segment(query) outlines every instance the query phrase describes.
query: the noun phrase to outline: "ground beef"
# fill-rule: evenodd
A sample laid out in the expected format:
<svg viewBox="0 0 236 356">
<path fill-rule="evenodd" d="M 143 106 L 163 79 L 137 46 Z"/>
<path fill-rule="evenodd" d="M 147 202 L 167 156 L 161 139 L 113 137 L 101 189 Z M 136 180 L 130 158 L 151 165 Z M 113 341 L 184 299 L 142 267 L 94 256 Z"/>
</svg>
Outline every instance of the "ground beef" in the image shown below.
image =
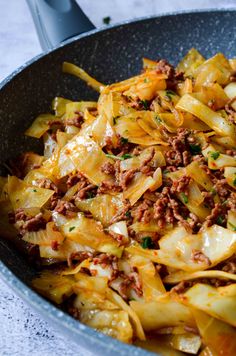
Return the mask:
<svg viewBox="0 0 236 356">
<path fill-rule="evenodd" d="M 79 251 L 71 253 L 67 260 L 68 265 L 69 267 L 73 267 L 73 262 L 76 261 L 76 263 L 80 263 L 85 260 L 88 259 L 92 259 L 94 257 L 94 253 L 89 251 Z"/>
<path fill-rule="evenodd" d="M 232 106 L 232 104 L 236 101 L 236 97 L 234 97 L 228 101 L 225 106 L 225 111 L 226 111 L 228 115 L 228 119 L 233 123 L 235 123 L 236 119 L 236 112 Z"/>
<path fill-rule="evenodd" d="M 208 217 L 206 218 L 202 228 L 209 227 L 216 223 L 217 219 L 222 213 L 222 208 L 220 204 L 218 202 L 211 211 L 210 215 L 206 216 Z"/>
<path fill-rule="evenodd" d="M 188 189 L 189 185 L 192 180 L 189 176 L 183 175 L 182 177 L 174 181 L 171 187 L 171 193 L 173 194 L 178 193 L 182 193 L 182 192 L 188 195 Z"/>
<path fill-rule="evenodd" d="M 110 255 L 103 253 L 101 253 L 93 258 L 93 262 L 95 265 L 100 264 L 102 268 L 106 268 L 108 266 L 110 267 L 112 272 L 111 277 L 109 280 L 109 283 L 118 277 L 119 274 L 118 259 L 116 256 Z"/>
<path fill-rule="evenodd" d="M 213 191 L 211 192 L 206 191 L 202 191 L 201 193 L 204 199 L 204 203 L 205 207 L 207 207 L 213 209 L 215 205 L 214 199 L 214 195 Z"/>
<path fill-rule="evenodd" d="M 122 191 L 122 189 L 117 183 L 112 181 L 106 180 L 101 183 L 97 191 L 98 194 L 102 194 L 110 192 L 118 192 Z"/>
<path fill-rule="evenodd" d="M 236 274 L 236 262 L 234 261 L 229 261 L 229 263 L 228 261 L 222 269 L 222 271 L 234 274 Z"/>
<path fill-rule="evenodd" d="M 150 209 L 153 204 L 153 202 L 149 200 L 145 199 L 144 201 L 140 203 L 136 203 L 134 207 L 133 207 L 131 211 L 131 215 L 134 219 L 134 221 L 140 221 L 144 223 L 149 223 L 152 217 L 152 214 Z"/>
<path fill-rule="evenodd" d="M 49 189 L 53 190 L 57 193 L 59 192 L 58 188 L 50 179 L 46 178 L 41 178 L 43 179 L 39 179 L 36 181 L 38 186 L 41 188 Z"/>
<path fill-rule="evenodd" d="M 139 167 L 140 172 L 144 174 L 150 176 L 148 175 L 152 175 L 154 171 L 154 167 L 153 167 L 150 165 L 155 154 L 155 149 L 153 148 L 150 152 L 149 156 L 143 161 L 140 168 Z"/>
<path fill-rule="evenodd" d="M 26 215 L 24 209 L 20 208 L 15 211 L 15 213 L 10 213 L 9 216 L 9 222 L 13 224 L 17 222 L 17 227 L 19 230 L 20 234 L 24 234 L 27 232 L 33 231 L 37 231 L 41 229 L 45 229 L 47 222 L 44 218 L 42 213 L 41 212 L 33 216 Z"/>
<path fill-rule="evenodd" d="M 217 180 L 217 181 L 214 186 L 214 188 L 218 194 L 220 198 L 226 199 L 225 198 L 229 196 L 230 191 L 230 187 L 227 182 L 225 178 L 223 179 Z"/>
<path fill-rule="evenodd" d="M 68 313 L 74 318 L 77 320 L 80 320 L 80 310 L 78 308 L 71 306 L 70 305 L 67 309 Z"/>
<path fill-rule="evenodd" d="M 76 115 L 72 118 L 68 118 L 65 120 L 65 124 L 71 126 L 75 126 L 79 128 L 81 128 L 82 125 L 84 121 L 83 114 L 84 113 L 76 111 L 75 114 Z"/>
<path fill-rule="evenodd" d="M 236 150 L 228 149 L 227 151 L 226 149 L 226 154 L 234 157 L 236 156 Z"/>
<path fill-rule="evenodd" d="M 182 281 L 179 283 L 171 289 L 171 293 L 172 292 L 179 294 L 182 294 L 186 292 L 192 285 L 192 282 L 190 281 Z"/>
<path fill-rule="evenodd" d="M 143 293 L 142 289 L 142 285 L 139 274 L 135 268 L 133 268 L 133 271 L 128 275 L 123 274 L 120 275 L 123 280 L 121 284 L 120 285 L 119 293 L 122 297 L 124 300 L 128 300 L 129 298 L 128 299 L 129 290 L 132 289 L 135 291 L 138 296 L 142 297 Z"/>
<path fill-rule="evenodd" d="M 69 188 L 80 182 L 84 182 L 88 184 L 89 184 L 88 180 L 87 179 L 82 173 L 78 172 L 75 174 L 71 174 L 69 175 L 67 180 L 66 183 L 67 187 Z"/>
<path fill-rule="evenodd" d="M 71 216 L 72 211 L 73 212 L 76 212 L 77 210 L 76 206 L 72 203 L 67 201 L 62 200 L 58 200 L 57 203 L 57 204 L 54 210 L 55 211 L 63 215 L 67 215 Z"/>
<path fill-rule="evenodd" d="M 181 166 L 183 161 L 181 152 L 177 151 L 173 149 L 174 150 L 169 150 L 165 152 L 165 157 L 167 165 L 176 166 L 176 167 Z"/>
<path fill-rule="evenodd" d="M 164 59 L 161 59 L 161 60 L 157 62 L 157 65 L 155 69 L 156 69 L 157 73 L 161 73 L 166 75 L 168 79 L 170 79 L 174 77 L 175 73 L 175 68 L 171 65 Z"/>
<path fill-rule="evenodd" d="M 129 169 L 128 171 L 121 173 L 120 172 L 119 181 L 119 185 L 123 191 L 127 189 L 128 184 L 131 182 L 134 177 L 136 172 L 137 172 L 137 169 Z"/>
<path fill-rule="evenodd" d="M 191 258 L 193 262 L 202 263 L 202 262 L 208 264 L 206 265 L 211 266 L 211 262 L 210 260 L 202 251 L 198 250 L 192 250 L 192 253 Z"/>
<path fill-rule="evenodd" d="M 228 198 L 227 199 L 226 204 L 227 208 L 231 210 L 232 211 L 236 211 L 236 194 L 235 192 L 231 192 Z"/>
<path fill-rule="evenodd" d="M 115 174 L 115 169 L 114 164 L 113 164 L 109 162 L 105 162 L 101 167 L 101 172 L 106 174 L 111 175 Z"/>
<path fill-rule="evenodd" d="M 76 198 L 83 199 L 94 197 L 96 195 L 95 190 L 97 190 L 97 186 L 93 184 L 89 184 L 85 186 L 81 186 L 78 191 L 76 195 Z"/>
<path fill-rule="evenodd" d="M 176 221 L 181 222 L 185 219 L 184 218 L 181 212 L 181 204 L 180 202 L 175 200 L 175 198 L 171 197 L 171 189 L 167 187 L 163 187 L 162 193 L 158 193 L 158 198 L 154 205 L 154 218 L 158 220 L 157 221 L 158 225 L 162 228 L 164 227 L 166 223 L 170 223 L 171 224 L 175 222 Z"/>
</svg>

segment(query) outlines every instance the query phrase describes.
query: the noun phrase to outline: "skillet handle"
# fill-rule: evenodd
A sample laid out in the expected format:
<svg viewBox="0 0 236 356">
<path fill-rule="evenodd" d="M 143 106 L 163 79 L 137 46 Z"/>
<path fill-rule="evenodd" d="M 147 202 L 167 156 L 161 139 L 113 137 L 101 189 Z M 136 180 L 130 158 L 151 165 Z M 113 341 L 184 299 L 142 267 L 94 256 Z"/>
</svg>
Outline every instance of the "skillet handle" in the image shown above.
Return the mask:
<svg viewBox="0 0 236 356">
<path fill-rule="evenodd" d="M 28 4 L 36 29 L 41 46 L 44 51 L 48 50 L 59 44 L 65 40 L 70 38 L 78 34 L 94 29 L 95 27 L 83 12 L 75 0 L 26 0 Z"/>
</svg>

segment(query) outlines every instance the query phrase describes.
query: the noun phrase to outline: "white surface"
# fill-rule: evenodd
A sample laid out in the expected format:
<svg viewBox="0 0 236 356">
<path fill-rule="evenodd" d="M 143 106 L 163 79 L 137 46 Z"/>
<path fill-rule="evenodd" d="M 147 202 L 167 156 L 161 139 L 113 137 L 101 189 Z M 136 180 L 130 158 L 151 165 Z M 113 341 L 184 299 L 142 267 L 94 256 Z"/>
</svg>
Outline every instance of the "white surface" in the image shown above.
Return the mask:
<svg viewBox="0 0 236 356">
<path fill-rule="evenodd" d="M 46 356 L 63 355 L 67 356 L 74 355 L 79 356 L 91 355 L 70 342 L 68 342 L 65 337 L 56 331 L 30 309 L 26 304 L 13 294 L 11 290 L 0 281 L 0 354 L 6 356 L 22 355 L 27 356 L 41 355 Z M 28 9 L 24 0 L 0 0 L 0 81 L 23 63 L 41 52 L 41 51 L 30 15 Z M 79 0 L 78 2 L 96 26 L 101 26 L 103 17 L 110 16 L 113 23 L 136 17 L 141 17 L 147 15 L 152 15 L 160 13 L 185 9 L 208 8 L 224 7 L 225 8 L 236 7 L 236 0 L 141 0 Z"/>
</svg>

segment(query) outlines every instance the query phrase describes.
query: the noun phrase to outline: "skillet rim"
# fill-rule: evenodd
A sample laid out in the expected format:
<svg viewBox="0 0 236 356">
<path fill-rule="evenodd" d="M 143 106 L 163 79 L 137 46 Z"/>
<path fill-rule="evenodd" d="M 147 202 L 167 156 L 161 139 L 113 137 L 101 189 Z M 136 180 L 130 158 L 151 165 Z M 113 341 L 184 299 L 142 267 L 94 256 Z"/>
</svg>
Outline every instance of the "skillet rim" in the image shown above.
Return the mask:
<svg viewBox="0 0 236 356">
<path fill-rule="evenodd" d="M 86 37 L 89 37 L 95 34 L 100 33 L 106 32 L 112 29 L 115 29 L 119 27 L 136 23 L 143 22 L 148 20 L 152 20 L 170 16 L 189 15 L 193 14 L 210 13 L 214 12 L 219 13 L 223 12 L 224 13 L 231 12 L 236 14 L 236 4 L 235 7 L 225 8 L 219 8 L 199 9 L 187 10 L 164 12 L 158 15 L 154 15 L 139 17 L 134 19 L 118 22 L 114 24 L 102 26 L 81 34 L 74 36 L 51 48 L 39 54 L 28 60 L 23 64 L 21 65 L 11 73 L 1 80 L 0 85 L 0 91 L 12 80 L 25 69 L 29 67 L 32 64 L 44 57 L 60 48 L 61 48 L 71 43 Z"/>
<path fill-rule="evenodd" d="M 76 339 L 82 336 L 91 346 L 86 349 L 90 352 L 94 351 L 97 344 L 99 347 L 99 355 L 103 348 L 104 353 L 112 352 L 116 355 L 127 356 L 142 356 L 155 355 L 153 353 L 132 345 L 128 345 L 115 339 L 113 339 L 81 323 L 70 316 L 39 295 L 19 278 L 0 260 L 0 277 L 3 282 L 11 288 L 11 290 L 23 300 L 41 316 L 57 329 L 60 329 L 60 332 L 65 331 L 67 335 L 72 339 L 74 343 L 81 345 Z M 111 25 L 98 28 L 73 37 L 52 48 L 33 57 L 15 70 L 0 82 L 0 90 L 3 90 L 6 85 L 31 65 L 49 54 L 73 42 L 79 41 L 80 39 L 94 35 L 94 34 L 106 32 L 110 30 L 136 23 L 172 16 L 212 13 L 236 13 L 236 6 L 228 8 L 219 8 L 199 9 L 165 12 L 160 14 L 141 17 L 116 23 Z M 86 348 L 84 341 L 83 348 Z"/>
</svg>

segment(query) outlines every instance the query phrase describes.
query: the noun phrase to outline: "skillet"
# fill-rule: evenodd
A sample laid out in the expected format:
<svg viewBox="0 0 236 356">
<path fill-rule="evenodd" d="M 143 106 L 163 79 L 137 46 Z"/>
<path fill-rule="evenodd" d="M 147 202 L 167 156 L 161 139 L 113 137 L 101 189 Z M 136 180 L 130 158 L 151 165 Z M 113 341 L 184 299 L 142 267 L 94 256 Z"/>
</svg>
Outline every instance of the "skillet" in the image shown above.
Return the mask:
<svg viewBox="0 0 236 356">
<path fill-rule="evenodd" d="M 80 66 L 102 82 L 109 83 L 137 74 L 141 68 L 141 58 L 144 56 L 152 59 L 165 58 L 175 65 L 191 47 L 197 48 L 204 56 L 209 57 L 218 52 L 223 52 L 228 58 L 236 56 L 236 10 L 217 10 L 180 13 L 151 17 L 125 23 L 100 30 L 96 30 L 74 1 L 68 0 L 61 2 L 50 0 L 28 0 L 40 39 L 41 44 L 46 52 L 17 70 L 0 84 L 0 168 L 7 159 L 27 150 L 40 150 L 40 144 L 29 138 L 23 136 L 24 131 L 38 114 L 49 110 L 52 99 L 56 96 L 61 96 L 74 100 L 93 100 L 98 97 L 88 86 L 77 79 L 61 73 L 62 61 L 72 62 Z M 16 251 L 10 242 L 0 239 L 0 277 L 13 288 L 15 292 L 77 343 L 96 354 L 111 355 L 149 355 L 151 354 L 136 347 L 125 345 L 83 325 L 73 319 L 36 294 L 30 287 L 30 281 L 35 271 L 27 262 L 23 255 Z M 73 35 L 89 30 L 90 32 L 80 35 Z M 4 170 L 0 169 L 0 174 L 5 174 Z"/>
</svg>

